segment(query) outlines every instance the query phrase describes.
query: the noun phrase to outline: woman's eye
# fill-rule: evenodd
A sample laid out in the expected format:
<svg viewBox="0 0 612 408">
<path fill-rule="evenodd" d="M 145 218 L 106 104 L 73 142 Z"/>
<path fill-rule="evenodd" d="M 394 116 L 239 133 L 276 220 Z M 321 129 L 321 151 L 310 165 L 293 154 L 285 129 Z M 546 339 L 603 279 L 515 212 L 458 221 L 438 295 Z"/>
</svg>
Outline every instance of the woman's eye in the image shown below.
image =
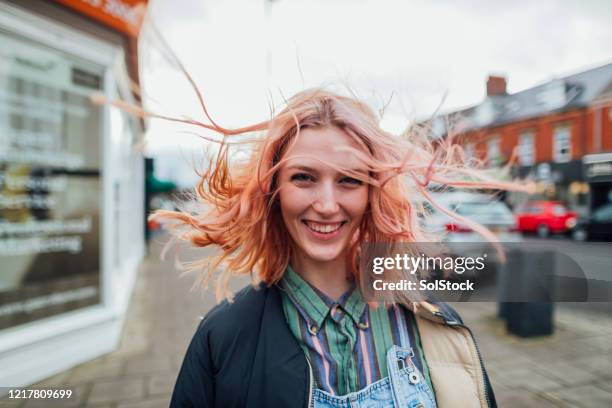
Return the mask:
<svg viewBox="0 0 612 408">
<path fill-rule="evenodd" d="M 364 184 L 363 183 L 362 181 L 351 177 L 345 177 L 340 180 L 340 182 L 345 184 L 360 185 Z"/>
<path fill-rule="evenodd" d="M 291 181 L 313 181 L 313 177 L 311 175 L 304 173 L 297 173 L 291 176 Z"/>
</svg>

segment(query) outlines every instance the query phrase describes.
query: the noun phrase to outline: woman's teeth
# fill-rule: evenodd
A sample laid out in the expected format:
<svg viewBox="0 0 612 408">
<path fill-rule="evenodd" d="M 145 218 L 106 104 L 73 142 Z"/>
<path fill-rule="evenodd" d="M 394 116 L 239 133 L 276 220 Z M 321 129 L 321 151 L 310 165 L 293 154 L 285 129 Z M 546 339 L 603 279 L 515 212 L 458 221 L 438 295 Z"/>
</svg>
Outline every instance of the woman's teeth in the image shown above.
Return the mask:
<svg viewBox="0 0 612 408">
<path fill-rule="evenodd" d="M 339 229 L 342 225 L 343 224 L 342 222 L 333 224 L 320 224 L 308 221 L 305 222 L 308 227 L 314 231 L 321 233 L 330 233 L 334 232 Z"/>
</svg>

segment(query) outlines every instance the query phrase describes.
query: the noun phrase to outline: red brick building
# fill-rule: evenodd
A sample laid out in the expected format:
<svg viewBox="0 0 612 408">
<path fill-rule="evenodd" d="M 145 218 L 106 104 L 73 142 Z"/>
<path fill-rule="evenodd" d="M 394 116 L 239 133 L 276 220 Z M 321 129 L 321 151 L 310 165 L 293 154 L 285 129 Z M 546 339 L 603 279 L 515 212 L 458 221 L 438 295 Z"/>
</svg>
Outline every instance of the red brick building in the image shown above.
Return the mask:
<svg viewBox="0 0 612 408">
<path fill-rule="evenodd" d="M 454 123 L 455 129 L 462 133 L 457 142 L 462 144 L 468 154 L 480 159 L 492 166 L 505 165 L 515 151 L 517 161 L 514 169 L 516 176 L 533 178 L 538 181 L 538 195 L 542 198 L 562 200 L 575 209 L 584 211 L 605 204 L 607 200 L 612 202 L 612 63 L 563 78 L 555 79 L 534 87 L 512 94 L 507 94 L 505 77 L 490 76 L 487 81 L 487 95 L 484 101 L 478 105 L 436 118 L 432 127 L 441 135 L 446 133 L 446 127 L 442 122 Z M 593 160 L 598 163 L 596 180 L 592 180 L 586 170 Z"/>
</svg>

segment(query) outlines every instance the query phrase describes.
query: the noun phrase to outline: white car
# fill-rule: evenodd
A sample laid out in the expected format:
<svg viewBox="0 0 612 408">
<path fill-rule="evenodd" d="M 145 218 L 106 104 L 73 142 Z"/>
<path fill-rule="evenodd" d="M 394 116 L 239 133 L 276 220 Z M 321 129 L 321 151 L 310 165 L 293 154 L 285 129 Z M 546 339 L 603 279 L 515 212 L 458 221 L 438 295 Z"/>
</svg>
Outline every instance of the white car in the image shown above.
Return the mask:
<svg viewBox="0 0 612 408">
<path fill-rule="evenodd" d="M 484 194 L 471 193 L 459 191 L 451 191 L 452 192 L 431 193 L 432 198 L 441 206 L 462 216 L 483 225 L 499 237 L 500 242 L 518 242 L 522 241 L 522 235 L 517 230 L 517 225 L 515 217 L 509 207 L 503 202 Z M 473 231 L 469 226 L 428 205 L 430 214 L 424 218 L 423 223 L 426 229 L 432 232 L 445 234 L 444 241 L 449 242 L 483 242 L 487 240 L 481 235 Z"/>
</svg>

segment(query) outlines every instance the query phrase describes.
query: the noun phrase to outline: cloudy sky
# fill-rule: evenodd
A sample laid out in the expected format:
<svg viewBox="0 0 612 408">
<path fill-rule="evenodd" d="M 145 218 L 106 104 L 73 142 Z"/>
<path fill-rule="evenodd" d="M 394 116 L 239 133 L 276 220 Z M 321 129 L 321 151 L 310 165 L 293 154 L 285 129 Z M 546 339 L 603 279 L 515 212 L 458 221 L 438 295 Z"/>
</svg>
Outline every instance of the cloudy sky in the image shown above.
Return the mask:
<svg viewBox="0 0 612 408">
<path fill-rule="evenodd" d="M 476 0 L 469 1 L 313 0 L 181 0 L 151 0 L 150 7 L 152 19 L 203 91 L 210 114 L 223 126 L 243 126 L 269 117 L 270 105 L 280 105 L 285 98 L 306 87 L 326 85 L 339 90 L 350 89 L 378 110 L 388 103 L 381 125 L 389 131 L 399 132 L 413 120 L 430 116 L 442 102 L 442 112 L 479 103 L 484 97 L 486 76 L 490 73 L 507 75 L 509 92 L 515 92 L 548 80 L 612 62 L 612 2 L 592 0 L 581 2 L 566 0 L 515 1 L 511 2 Z M 164 49 L 145 27 L 141 50 L 144 87 L 152 109 L 177 115 L 202 116 L 187 80 L 158 52 Z M 184 132 L 191 130 L 153 120 L 149 134 L 149 149 L 154 155 L 180 148 L 183 152 L 202 147 L 202 141 Z"/>
</svg>

